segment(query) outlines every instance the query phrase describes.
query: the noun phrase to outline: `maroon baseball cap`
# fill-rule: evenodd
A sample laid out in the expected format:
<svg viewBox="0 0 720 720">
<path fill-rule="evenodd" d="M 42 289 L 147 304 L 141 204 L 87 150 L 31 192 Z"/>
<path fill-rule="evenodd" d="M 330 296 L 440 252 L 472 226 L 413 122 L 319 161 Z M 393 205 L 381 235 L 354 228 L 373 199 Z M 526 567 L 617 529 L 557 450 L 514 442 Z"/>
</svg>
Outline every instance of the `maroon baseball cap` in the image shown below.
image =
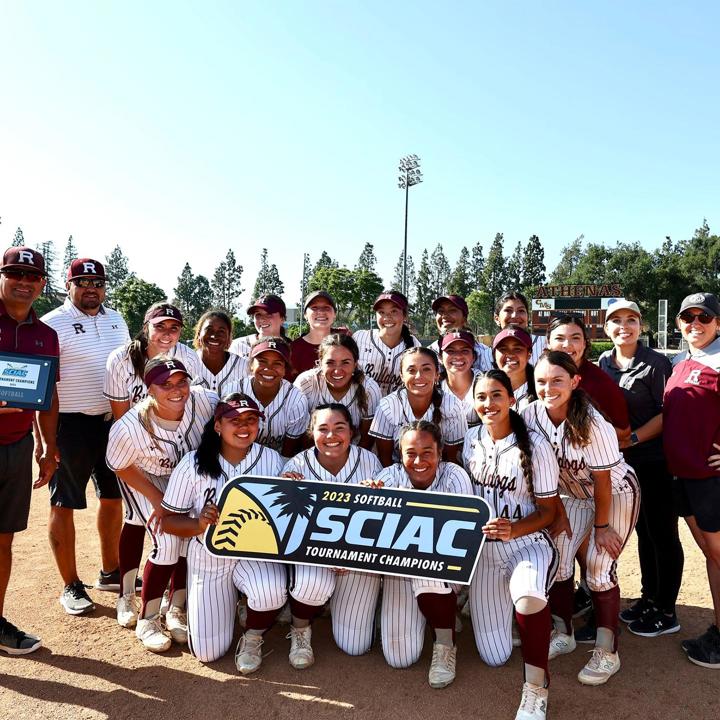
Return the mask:
<svg viewBox="0 0 720 720">
<path fill-rule="evenodd" d="M 7 249 L 4 254 L 2 267 L 0 267 L 0 271 L 9 270 L 16 270 L 30 272 L 35 272 L 41 275 L 46 276 L 45 262 L 42 254 L 35 250 L 25 246 L 15 246 Z"/>
<path fill-rule="evenodd" d="M 215 421 L 221 418 L 230 418 L 242 415 L 243 413 L 250 412 L 256 413 L 259 417 L 264 418 L 264 414 L 260 409 L 256 401 L 248 395 L 240 393 L 235 393 L 226 399 L 219 402 L 215 409 L 214 414 Z"/>
<path fill-rule="evenodd" d="M 469 313 L 469 310 L 466 302 L 464 298 L 458 295 L 450 294 L 450 295 L 438 297 L 433 302 L 431 306 L 433 311 L 437 312 L 441 303 L 448 302 L 460 309 L 464 316 L 467 317 Z"/>
<path fill-rule="evenodd" d="M 282 356 L 284 360 L 288 363 L 290 362 L 290 349 L 288 344 L 282 337 L 270 337 L 259 340 L 252 346 L 250 354 L 251 359 L 264 352 L 270 351 L 277 353 Z"/>
<path fill-rule="evenodd" d="M 373 310 L 376 310 L 378 305 L 384 301 L 390 301 L 406 313 L 409 304 L 405 295 L 398 291 L 393 290 L 391 291 L 385 291 L 377 297 L 373 305 Z"/>
<path fill-rule="evenodd" d="M 516 325 L 510 325 L 503 329 L 493 338 L 492 349 L 495 350 L 502 341 L 507 338 L 510 337 L 517 339 L 530 350 L 532 349 L 532 337 L 526 330 Z"/>
<path fill-rule="evenodd" d="M 455 342 L 462 342 L 474 350 L 476 342 L 474 336 L 471 332 L 464 330 L 458 330 L 445 333 L 441 338 L 439 346 L 441 351 L 445 350 L 449 345 Z"/>
<path fill-rule="evenodd" d="M 150 323 L 155 324 L 165 320 L 174 320 L 183 325 L 183 319 L 181 311 L 175 306 L 168 303 L 156 303 L 149 308 L 146 313 L 144 319 L 144 323 Z"/>
<path fill-rule="evenodd" d="M 283 317 L 286 317 L 286 307 L 284 302 L 278 295 L 268 294 L 260 297 L 247 309 L 247 314 L 251 316 L 255 314 L 257 311 L 261 310 L 269 314 L 278 313 Z"/>
<path fill-rule="evenodd" d="M 174 373 L 182 373 L 188 377 L 191 377 L 184 365 L 181 361 L 170 357 L 160 355 L 148 361 L 145 367 L 144 374 L 144 382 L 147 387 L 154 384 L 164 384 Z"/>
<path fill-rule="evenodd" d="M 331 295 L 327 292 L 322 290 L 318 290 L 311 293 L 306 299 L 303 308 L 305 311 L 315 299 L 321 298 L 324 299 L 332 306 L 333 310 L 337 311 L 337 307 L 335 302 Z"/>
<path fill-rule="evenodd" d="M 106 279 L 105 270 L 103 264 L 98 261 L 88 258 L 80 258 L 72 261 L 67 273 L 67 279 L 69 280 L 86 277 L 94 277 Z"/>
</svg>

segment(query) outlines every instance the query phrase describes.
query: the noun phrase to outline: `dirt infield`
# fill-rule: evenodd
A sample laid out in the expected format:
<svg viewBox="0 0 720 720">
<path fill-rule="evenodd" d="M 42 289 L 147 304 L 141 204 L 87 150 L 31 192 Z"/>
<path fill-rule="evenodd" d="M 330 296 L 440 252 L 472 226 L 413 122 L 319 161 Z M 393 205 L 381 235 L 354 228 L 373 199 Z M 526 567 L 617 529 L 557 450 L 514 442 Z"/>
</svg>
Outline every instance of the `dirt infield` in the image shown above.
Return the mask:
<svg viewBox="0 0 720 720">
<path fill-rule="evenodd" d="M 363 657 L 345 657 L 332 643 L 328 618 L 316 622 L 314 636 L 316 664 L 305 672 L 294 671 L 287 662 L 286 626 L 272 628 L 263 647 L 267 655 L 259 672 L 250 678 L 238 677 L 231 654 L 211 665 L 202 666 L 184 649 L 174 649 L 159 657 L 144 651 L 133 633 L 116 625 L 113 594 L 91 590 L 98 609 L 87 617 L 69 617 L 58 603 L 60 581 L 46 540 L 47 489 L 34 492 L 30 529 L 16 537 L 14 566 L 5 613 L 17 625 L 42 637 L 43 649 L 24 657 L 9 657 L 0 652 L 0 718 L 148 718 L 152 720 L 191 718 L 393 718 L 404 715 L 413 719 L 446 720 L 455 717 L 514 719 L 521 685 L 521 658 L 517 650 L 504 668 L 488 668 L 478 659 L 468 621 L 458 640 L 458 676 L 452 687 L 432 691 L 426 683 L 431 645 L 429 638 L 420 662 L 406 671 L 388 668 L 378 647 Z M 580 686 L 575 677 L 587 658 L 585 645 L 551 663 L 552 680 L 548 718 L 578 720 L 588 717 L 667 719 L 685 717 L 695 720 L 717 717 L 718 673 L 689 664 L 679 644 L 681 639 L 701 633 L 713 619 L 704 563 L 683 523 L 686 566 L 678 613 L 683 628 L 679 634 L 653 639 L 638 638 L 625 631 L 620 638 L 621 672 L 602 688 Z M 89 498 L 90 510 L 77 513 L 79 568 L 88 584 L 97 576 L 99 552 L 94 526 L 95 497 Z M 639 591 L 639 572 L 634 544 L 625 551 L 620 567 L 623 598 L 633 598 Z"/>
</svg>

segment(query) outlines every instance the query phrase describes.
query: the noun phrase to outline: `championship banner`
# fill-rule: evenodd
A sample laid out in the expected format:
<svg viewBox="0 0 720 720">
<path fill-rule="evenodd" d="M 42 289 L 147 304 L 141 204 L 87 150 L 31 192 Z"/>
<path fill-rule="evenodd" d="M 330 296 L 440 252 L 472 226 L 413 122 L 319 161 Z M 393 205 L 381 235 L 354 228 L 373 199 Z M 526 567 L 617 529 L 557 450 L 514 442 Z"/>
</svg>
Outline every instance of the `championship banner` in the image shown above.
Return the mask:
<svg viewBox="0 0 720 720">
<path fill-rule="evenodd" d="M 490 506 L 480 497 L 401 489 L 375 488 L 353 485 L 257 476 L 241 476 L 226 483 L 217 502 L 220 512 L 217 524 L 208 527 L 205 537 L 206 550 L 216 556 L 317 565 L 458 583 L 469 584 L 485 539 L 481 529 L 490 517 Z"/>
</svg>

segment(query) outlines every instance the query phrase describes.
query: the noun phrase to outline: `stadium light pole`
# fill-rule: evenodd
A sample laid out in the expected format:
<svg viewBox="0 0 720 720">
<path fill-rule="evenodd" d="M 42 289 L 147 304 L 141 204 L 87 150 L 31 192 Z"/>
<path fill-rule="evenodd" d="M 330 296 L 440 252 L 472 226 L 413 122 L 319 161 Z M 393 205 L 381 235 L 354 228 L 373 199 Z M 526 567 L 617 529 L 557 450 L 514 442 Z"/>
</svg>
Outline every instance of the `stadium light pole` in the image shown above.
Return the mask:
<svg viewBox="0 0 720 720">
<path fill-rule="evenodd" d="M 422 173 L 420 169 L 420 158 L 416 155 L 408 155 L 400 159 L 398 170 L 399 174 L 398 179 L 398 187 L 405 190 L 405 213 L 404 236 L 403 263 L 403 283 L 402 292 L 407 296 L 408 292 L 407 283 L 407 239 L 409 188 L 422 182 L 423 180 Z"/>
</svg>

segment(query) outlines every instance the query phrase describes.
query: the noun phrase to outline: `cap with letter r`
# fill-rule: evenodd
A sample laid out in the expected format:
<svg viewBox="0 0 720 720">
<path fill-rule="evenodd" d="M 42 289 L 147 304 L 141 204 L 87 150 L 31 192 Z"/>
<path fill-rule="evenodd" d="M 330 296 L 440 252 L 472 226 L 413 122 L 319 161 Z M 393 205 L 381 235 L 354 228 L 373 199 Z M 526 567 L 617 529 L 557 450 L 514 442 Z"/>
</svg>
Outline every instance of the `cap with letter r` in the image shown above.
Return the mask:
<svg viewBox="0 0 720 720">
<path fill-rule="evenodd" d="M 181 311 L 175 306 L 165 302 L 153 304 L 146 312 L 144 319 L 144 323 L 156 324 L 165 320 L 174 320 L 183 326 L 183 317 Z"/>
<path fill-rule="evenodd" d="M 231 418 L 239 416 L 244 413 L 251 412 L 257 414 L 259 417 L 264 418 L 264 414 L 260 409 L 256 401 L 251 397 L 242 393 L 234 393 L 219 402 L 215 409 L 214 414 L 215 421 L 224 418 Z"/>
<path fill-rule="evenodd" d="M 96 260 L 89 258 L 80 258 L 72 261 L 68 269 L 67 276 L 68 281 L 75 279 L 86 277 L 93 277 L 106 279 L 105 270 L 103 264 Z"/>
<path fill-rule="evenodd" d="M 35 250 L 24 246 L 14 246 L 7 249 L 4 254 L 2 267 L 0 267 L 0 271 L 10 270 L 14 270 L 37 273 L 43 276 L 47 275 L 44 258 L 42 254 Z"/>
<path fill-rule="evenodd" d="M 143 378 L 146 386 L 149 387 L 154 384 L 164 384 L 173 374 L 182 373 L 187 377 L 191 377 L 186 369 L 184 364 L 179 360 L 166 355 L 160 355 L 149 360 L 145 367 Z"/>
</svg>

